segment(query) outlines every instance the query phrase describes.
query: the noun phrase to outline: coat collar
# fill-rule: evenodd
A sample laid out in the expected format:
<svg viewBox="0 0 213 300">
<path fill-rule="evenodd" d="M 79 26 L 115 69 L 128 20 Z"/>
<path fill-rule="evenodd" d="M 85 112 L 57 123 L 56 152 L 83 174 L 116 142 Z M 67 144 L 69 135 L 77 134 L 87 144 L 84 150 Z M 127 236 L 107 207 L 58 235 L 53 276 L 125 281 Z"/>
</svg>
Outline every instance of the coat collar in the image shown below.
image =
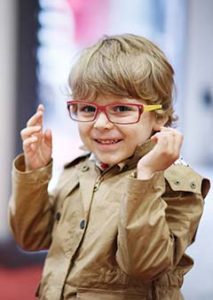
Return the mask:
<svg viewBox="0 0 213 300">
<path fill-rule="evenodd" d="M 148 153 L 153 148 L 155 144 L 149 139 L 144 143 L 140 145 L 137 146 L 135 151 L 133 155 L 129 158 L 118 164 L 120 168 L 120 170 L 126 169 L 131 169 L 135 167 L 140 159 Z"/>
</svg>

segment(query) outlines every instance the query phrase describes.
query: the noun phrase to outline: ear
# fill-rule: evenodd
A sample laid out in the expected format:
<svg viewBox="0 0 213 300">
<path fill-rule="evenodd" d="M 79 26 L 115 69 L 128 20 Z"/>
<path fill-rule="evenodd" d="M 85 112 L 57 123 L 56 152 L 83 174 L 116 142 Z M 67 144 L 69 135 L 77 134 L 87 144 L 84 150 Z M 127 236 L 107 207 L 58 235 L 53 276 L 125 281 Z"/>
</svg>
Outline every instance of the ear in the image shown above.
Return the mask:
<svg viewBox="0 0 213 300">
<path fill-rule="evenodd" d="M 166 124 L 168 120 L 168 116 L 164 115 L 164 116 L 155 115 L 155 122 L 153 128 L 154 131 L 159 131 L 163 125 L 164 126 Z"/>
</svg>

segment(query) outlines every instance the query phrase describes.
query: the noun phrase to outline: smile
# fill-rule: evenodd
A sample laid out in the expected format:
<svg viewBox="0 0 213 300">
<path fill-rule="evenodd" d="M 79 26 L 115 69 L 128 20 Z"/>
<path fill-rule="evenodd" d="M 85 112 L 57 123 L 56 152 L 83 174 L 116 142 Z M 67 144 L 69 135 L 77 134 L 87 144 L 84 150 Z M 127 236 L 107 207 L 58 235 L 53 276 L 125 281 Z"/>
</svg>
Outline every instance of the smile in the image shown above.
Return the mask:
<svg viewBox="0 0 213 300">
<path fill-rule="evenodd" d="M 96 139 L 95 141 L 100 144 L 107 145 L 115 144 L 121 141 L 122 140 L 116 139 L 106 139 L 104 140 L 100 139 Z"/>
</svg>

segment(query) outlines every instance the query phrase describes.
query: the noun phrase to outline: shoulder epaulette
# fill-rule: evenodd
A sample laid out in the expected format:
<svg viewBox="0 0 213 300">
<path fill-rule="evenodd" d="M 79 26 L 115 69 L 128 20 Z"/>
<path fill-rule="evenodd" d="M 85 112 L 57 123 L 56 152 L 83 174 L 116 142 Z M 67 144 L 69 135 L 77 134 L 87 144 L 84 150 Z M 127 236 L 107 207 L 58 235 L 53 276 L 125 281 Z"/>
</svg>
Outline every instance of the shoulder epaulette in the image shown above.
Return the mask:
<svg viewBox="0 0 213 300">
<path fill-rule="evenodd" d="M 189 165 L 181 163 L 176 163 L 172 165 L 168 168 L 168 169 L 164 171 L 164 176 L 167 181 L 172 189 L 175 191 L 185 191 L 197 193 L 201 193 L 204 198 L 207 194 L 210 186 L 209 184 L 209 180 L 205 178 L 204 178 L 190 167 Z"/>
<path fill-rule="evenodd" d="M 90 156 L 90 153 L 85 153 L 87 154 L 84 154 L 80 156 L 79 156 L 70 162 L 65 164 L 64 167 L 64 169 L 67 169 L 75 165 L 84 160 Z"/>
</svg>

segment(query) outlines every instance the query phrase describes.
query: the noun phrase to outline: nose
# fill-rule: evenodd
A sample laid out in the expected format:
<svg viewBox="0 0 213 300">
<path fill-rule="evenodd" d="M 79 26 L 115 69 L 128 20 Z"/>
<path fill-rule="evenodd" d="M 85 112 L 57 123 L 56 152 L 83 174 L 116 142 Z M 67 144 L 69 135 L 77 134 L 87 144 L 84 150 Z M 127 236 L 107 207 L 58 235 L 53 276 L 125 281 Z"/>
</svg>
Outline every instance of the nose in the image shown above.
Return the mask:
<svg viewBox="0 0 213 300">
<path fill-rule="evenodd" d="M 94 128 L 107 128 L 107 129 L 112 127 L 113 125 L 114 124 L 110 122 L 107 117 L 105 113 L 103 112 L 99 112 L 94 122 Z"/>
</svg>

